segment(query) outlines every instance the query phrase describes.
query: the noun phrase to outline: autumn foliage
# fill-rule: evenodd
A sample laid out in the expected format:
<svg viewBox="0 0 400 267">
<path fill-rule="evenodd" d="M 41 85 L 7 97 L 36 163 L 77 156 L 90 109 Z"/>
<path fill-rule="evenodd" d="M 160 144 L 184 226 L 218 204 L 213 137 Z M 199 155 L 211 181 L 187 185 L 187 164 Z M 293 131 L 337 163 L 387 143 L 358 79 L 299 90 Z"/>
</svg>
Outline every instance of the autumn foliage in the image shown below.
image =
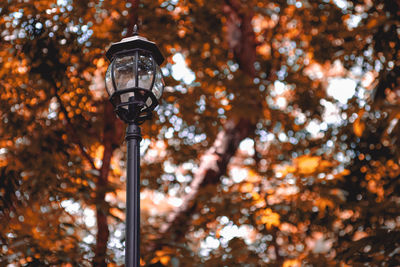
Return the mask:
<svg viewBox="0 0 400 267">
<path fill-rule="evenodd" d="M 154 119 L 143 124 L 141 185 L 142 189 L 141 261 L 143 266 L 394 266 L 400 265 L 400 45 L 399 34 L 400 0 L 300 0 L 150 1 L 2 0 L 0 7 L 0 266 L 122 266 L 124 262 L 125 161 L 124 124 L 115 117 L 104 88 L 104 74 L 108 64 L 104 54 L 110 44 L 130 34 L 134 23 L 139 22 L 140 33 L 158 44 L 166 59 L 163 69 L 167 86 Z"/>
</svg>

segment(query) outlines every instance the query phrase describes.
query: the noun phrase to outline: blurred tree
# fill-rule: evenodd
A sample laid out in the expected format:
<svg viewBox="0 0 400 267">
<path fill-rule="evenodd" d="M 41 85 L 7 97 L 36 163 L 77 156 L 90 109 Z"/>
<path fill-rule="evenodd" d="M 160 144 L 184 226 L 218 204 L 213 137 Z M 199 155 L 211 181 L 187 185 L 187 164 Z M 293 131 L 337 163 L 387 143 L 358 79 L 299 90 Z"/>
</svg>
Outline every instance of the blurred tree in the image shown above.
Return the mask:
<svg viewBox="0 0 400 267">
<path fill-rule="evenodd" d="M 0 119 L 0 220 L 4 223 L 0 225 L 0 261 L 25 266 L 79 265 L 112 266 L 123 264 L 124 161 L 123 124 L 116 119 L 105 94 L 103 76 L 108 65 L 103 54 L 108 44 L 130 34 L 133 24 L 139 21 L 141 33 L 158 43 L 167 59 L 163 69 L 167 85 L 156 119 L 143 125 L 142 170 L 142 256 L 144 265 L 187 266 L 293 266 L 348 265 L 394 266 L 400 262 L 399 166 L 400 102 L 399 71 L 399 1 L 340 1 L 246 1 L 236 0 L 214 1 L 99 1 L 3 1 L 0 7 Z"/>
</svg>

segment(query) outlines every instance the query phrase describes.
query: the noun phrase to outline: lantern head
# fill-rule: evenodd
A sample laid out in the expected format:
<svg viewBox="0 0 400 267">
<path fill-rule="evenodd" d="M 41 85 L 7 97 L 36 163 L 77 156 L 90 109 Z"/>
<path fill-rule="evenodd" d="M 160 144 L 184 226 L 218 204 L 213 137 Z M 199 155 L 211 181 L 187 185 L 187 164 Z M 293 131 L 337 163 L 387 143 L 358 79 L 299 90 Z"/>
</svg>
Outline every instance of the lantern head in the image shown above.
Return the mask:
<svg viewBox="0 0 400 267">
<path fill-rule="evenodd" d="M 128 123 L 134 123 L 139 124 L 151 117 L 152 112 L 159 103 L 164 87 L 164 83 L 160 65 L 163 63 L 164 59 L 160 51 L 154 42 L 149 41 L 145 38 L 138 35 L 136 25 L 135 26 L 134 35 L 124 39 L 117 43 L 112 44 L 106 54 L 107 57 L 111 62 L 107 70 L 105 79 L 107 91 L 111 102 L 114 106 L 117 114 L 122 120 Z"/>
</svg>

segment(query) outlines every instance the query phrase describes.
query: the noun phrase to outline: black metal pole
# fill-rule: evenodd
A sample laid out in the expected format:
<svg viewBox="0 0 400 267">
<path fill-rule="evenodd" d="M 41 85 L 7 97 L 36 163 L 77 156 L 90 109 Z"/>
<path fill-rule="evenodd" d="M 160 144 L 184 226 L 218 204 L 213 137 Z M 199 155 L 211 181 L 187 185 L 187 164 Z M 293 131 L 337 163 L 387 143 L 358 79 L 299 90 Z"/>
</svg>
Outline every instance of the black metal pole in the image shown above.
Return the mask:
<svg viewBox="0 0 400 267">
<path fill-rule="evenodd" d="M 126 223 L 125 258 L 125 267 L 140 267 L 140 142 L 142 138 L 141 134 L 141 130 L 139 126 L 133 123 L 130 123 L 127 128 L 126 132 L 127 150 L 127 169 L 126 206 Z"/>
</svg>

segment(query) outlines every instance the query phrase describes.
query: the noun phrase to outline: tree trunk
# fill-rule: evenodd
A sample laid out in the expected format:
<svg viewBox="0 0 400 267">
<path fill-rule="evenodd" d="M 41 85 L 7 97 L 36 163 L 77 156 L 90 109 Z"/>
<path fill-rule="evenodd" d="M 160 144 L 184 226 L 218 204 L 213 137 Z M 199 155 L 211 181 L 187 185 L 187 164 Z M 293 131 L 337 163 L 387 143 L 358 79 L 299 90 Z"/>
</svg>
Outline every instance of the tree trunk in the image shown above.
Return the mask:
<svg viewBox="0 0 400 267">
<path fill-rule="evenodd" d="M 102 159 L 102 164 L 96 185 L 96 208 L 97 232 L 95 252 L 95 256 L 93 262 L 93 266 L 100 267 L 107 266 L 106 260 L 107 244 L 109 237 L 109 232 L 107 218 L 109 211 L 108 203 L 105 201 L 108 185 L 108 176 L 110 169 L 111 160 L 114 149 L 119 146 L 119 145 L 122 140 L 122 122 L 117 119 L 114 114 L 113 106 L 107 100 L 104 104 L 104 117 L 103 140 L 104 149 Z"/>
</svg>

